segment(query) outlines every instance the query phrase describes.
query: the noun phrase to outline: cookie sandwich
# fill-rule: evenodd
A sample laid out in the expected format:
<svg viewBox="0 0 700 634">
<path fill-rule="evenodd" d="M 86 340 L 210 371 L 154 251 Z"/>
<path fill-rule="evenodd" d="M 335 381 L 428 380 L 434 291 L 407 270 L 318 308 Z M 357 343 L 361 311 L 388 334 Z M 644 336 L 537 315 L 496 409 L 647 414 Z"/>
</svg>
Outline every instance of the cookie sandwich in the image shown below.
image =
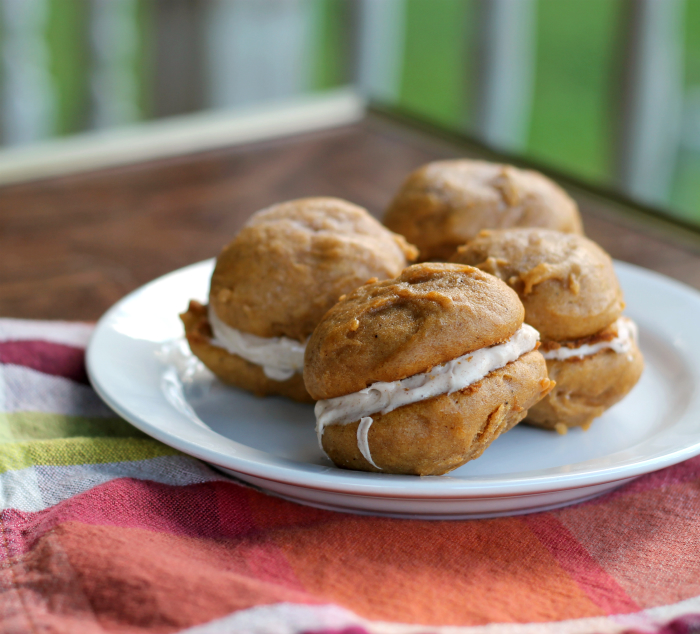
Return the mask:
<svg viewBox="0 0 700 634">
<path fill-rule="evenodd" d="M 514 427 L 552 387 L 542 355 L 538 351 L 538 332 L 523 323 L 524 310 L 516 294 L 503 282 L 475 268 L 453 264 L 427 263 L 408 267 L 395 279 L 368 283 L 343 298 L 321 319 L 306 348 L 304 382 L 316 405 L 317 432 L 321 448 L 336 465 L 343 468 L 396 474 L 441 475 L 477 458 L 501 434 Z"/>
<path fill-rule="evenodd" d="M 193 302 L 181 316 L 191 351 L 222 381 L 260 395 L 277 394 L 301 401 L 312 401 L 304 386 L 302 371 L 307 340 L 322 317 L 341 295 L 349 293 L 371 278 L 385 279 L 395 277 L 418 252 L 400 236 L 393 234 L 360 207 L 337 198 L 306 198 L 278 204 L 254 214 L 218 257 L 211 281 L 208 306 Z"/>
<path fill-rule="evenodd" d="M 447 261 L 459 247 L 475 237 L 484 228 L 539 227 L 579 234 L 583 233 L 577 205 L 558 185 L 538 172 L 518 169 L 512 166 L 473 160 L 460 159 L 428 163 L 410 174 L 388 207 L 383 222 L 389 229 L 405 236 L 407 240 L 419 248 L 421 261 L 434 260 Z"/>
<path fill-rule="evenodd" d="M 624 397 L 638 381 L 643 369 L 643 359 L 637 343 L 637 328 L 632 320 L 621 315 L 624 308 L 623 296 L 609 255 L 593 242 L 581 236 L 540 229 L 518 229 L 502 231 L 484 231 L 474 240 L 458 250 L 452 261 L 474 266 L 507 282 L 518 294 L 525 308 L 525 321 L 540 332 L 542 343 L 540 350 L 547 361 L 549 376 L 557 384 L 547 397 L 530 410 L 527 422 L 564 432 L 575 426 L 586 428 L 606 410 Z"/>
</svg>

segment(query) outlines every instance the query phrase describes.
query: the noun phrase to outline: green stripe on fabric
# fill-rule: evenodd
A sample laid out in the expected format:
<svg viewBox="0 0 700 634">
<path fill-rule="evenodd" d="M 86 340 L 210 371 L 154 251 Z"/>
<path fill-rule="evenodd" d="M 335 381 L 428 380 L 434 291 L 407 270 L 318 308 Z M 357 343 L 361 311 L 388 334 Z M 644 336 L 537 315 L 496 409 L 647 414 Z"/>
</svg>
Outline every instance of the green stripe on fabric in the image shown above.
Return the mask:
<svg viewBox="0 0 700 634">
<path fill-rule="evenodd" d="M 80 437 L 148 438 L 145 434 L 122 419 L 118 418 L 83 417 L 40 412 L 15 412 L 13 413 L 0 413 L 0 443 L 15 442 L 29 440 L 52 439 Z"/>
<path fill-rule="evenodd" d="M 64 466 L 86 464 L 100 464 L 116 462 L 137 461 L 172 455 L 181 455 L 180 452 L 152 439 L 122 438 L 72 438 L 70 439 L 44 440 L 10 443 L 0 446 L 0 473 L 27 468 L 33 466 Z"/>
</svg>

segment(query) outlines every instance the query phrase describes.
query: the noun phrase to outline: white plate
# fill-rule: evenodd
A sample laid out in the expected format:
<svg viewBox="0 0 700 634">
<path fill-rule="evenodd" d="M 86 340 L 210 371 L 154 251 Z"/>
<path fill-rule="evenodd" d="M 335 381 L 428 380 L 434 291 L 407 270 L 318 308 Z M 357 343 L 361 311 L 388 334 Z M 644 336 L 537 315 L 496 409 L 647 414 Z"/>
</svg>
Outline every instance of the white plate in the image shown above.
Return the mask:
<svg viewBox="0 0 700 634">
<path fill-rule="evenodd" d="M 221 384 L 192 357 L 184 345 L 178 313 L 186 309 L 189 298 L 205 301 L 213 262 L 207 261 L 173 272 L 128 295 L 105 314 L 98 323 L 87 352 L 87 367 L 93 386 L 110 407 L 141 430 L 167 444 L 229 472 L 244 481 L 298 502 L 342 511 L 429 518 L 471 518 L 520 513 L 556 507 L 598 495 L 633 478 L 700 454 L 700 330 L 695 322 L 700 316 L 700 293 L 673 280 L 629 264 L 615 263 L 627 304 L 626 313 L 638 323 L 646 367 L 641 380 L 628 397 L 595 422 L 587 433 L 577 428 L 564 436 L 522 425 L 498 438 L 482 457 L 444 476 L 422 477 L 352 472 L 335 468 L 319 450 L 315 436 L 313 408 L 281 398 L 259 398 Z"/>
</svg>

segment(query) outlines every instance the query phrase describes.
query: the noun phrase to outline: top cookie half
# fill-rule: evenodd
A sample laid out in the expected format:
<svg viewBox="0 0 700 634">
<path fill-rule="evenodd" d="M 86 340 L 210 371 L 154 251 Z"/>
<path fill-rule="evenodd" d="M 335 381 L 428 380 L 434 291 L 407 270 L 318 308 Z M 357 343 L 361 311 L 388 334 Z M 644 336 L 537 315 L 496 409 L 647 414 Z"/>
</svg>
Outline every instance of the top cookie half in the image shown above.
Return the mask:
<svg viewBox="0 0 700 634">
<path fill-rule="evenodd" d="M 306 349 L 304 379 L 308 392 L 316 399 L 327 399 L 356 392 L 376 382 L 396 381 L 423 372 L 472 351 L 500 343 L 512 336 L 523 324 L 524 309 L 516 293 L 500 280 L 473 267 L 453 264 L 426 263 L 408 267 L 396 279 L 366 284 L 344 298 L 327 313 L 314 332 Z"/>
<path fill-rule="evenodd" d="M 309 336 L 326 311 L 344 294 L 353 290 L 372 277 L 383 279 L 394 277 L 416 256 L 416 249 L 399 236 L 389 231 L 360 207 L 337 198 L 306 198 L 278 204 L 255 214 L 220 254 L 212 277 L 209 300 L 218 317 L 232 328 L 261 337 L 286 337 L 303 341 Z"/>
<path fill-rule="evenodd" d="M 475 266 L 504 280 L 518 293 L 525 307 L 525 321 L 538 330 L 544 340 L 572 340 L 590 336 L 613 323 L 621 314 L 624 307 L 622 292 L 609 255 L 595 243 L 582 236 L 541 229 L 513 229 L 509 230 L 485 230 L 469 243 L 458 250 L 451 261 Z"/>
<path fill-rule="evenodd" d="M 403 235 L 420 249 L 420 260 L 448 260 L 457 248 L 475 237 L 482 229 L 518 227 L 542 227 L 569 233 L 583 234 L 582 226 L 576 203 L 555 183 L 538 172 L 517 169 L 511 166 L 487 162 L 462 159 L 429 163 L 410 174 L 387 209 L 383 223 L 391 230 Z"/>
</svg>

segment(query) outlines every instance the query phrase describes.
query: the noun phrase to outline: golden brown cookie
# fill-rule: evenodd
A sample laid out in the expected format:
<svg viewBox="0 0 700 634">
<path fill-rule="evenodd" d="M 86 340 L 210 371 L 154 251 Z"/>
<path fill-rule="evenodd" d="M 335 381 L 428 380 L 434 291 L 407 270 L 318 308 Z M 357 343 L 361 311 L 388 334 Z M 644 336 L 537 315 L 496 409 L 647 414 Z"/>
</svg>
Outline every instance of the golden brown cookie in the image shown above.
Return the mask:
<svg viewBox="0 0 700 634">
<path fill-rule="evenodd" d="M 517 295 L 503 283 L 472 267 L 434 263 L 409 266 L 397 278 L 368 284 L 360 287 L 333 307 L 317 327 L 307 346 L 305 358 L 305 382 L 310 393 L 317 399 L 326 399 L 358 391 L 375 382 L 399 380 L 423 372 L 474 350 L 501 343 L 514 334 L 522 324 L 524 312 Z"/>
<path fill-rule="evenodd" d="M 545 364 L 540 354 L 533 351 L 502 368 L 491 372 L 484 380 L 452 394 L 445 394 L 396 409 L 385 414 L 372 414 L 373 422 L 368 432 L 368 442 L 375 467 L 363 456 L 358 446 L 358 421 L 348 424 L 326 426 L 322 439 L 323 447 L 329 457 L 337 466 L 349 469 L 411 475 L 443 475 L 480 456 L 498 436 L 514 427 L 547 392 L 551 382 L 547 380 Z"/>
<path fill-rule="evenodd" d="M 549 376 L 557 385 L 548 396 L 529 411 L 527 422 L 563 432 L 574 426 L 588 428 L 593 420 L 626 395 L 637 382 L 643 370 L 643 360 L 636 342 L 636 327 L 631 320 L 620 316 L 625 304 L 610 257 L 596 244 L 581 236 L 540 229 L 483 230 L 473 241 L 459 249 L 452 260 L 473 265 L 506 281 L 519 295 L 525 307 L 525 321 L 540 331 L 543 340 L 541 351 L 547 362 Z"/>
<path fill-rule="evenodd" d="M 476 267 L 502 279 L 517 292 L 525 308 L 525 321 L 538 330 L 544 340 L 578 339 L 594 334 L 612 323 L 621 315 L 624 305 L 622 294 L 610 257 L 595 243 L 582 236 L 543 229 L 512 229 L 508 230 L 484 230 L 467 245 L 460 247 L 450 260 Z"/>
<path fill-rule="evenodd" d="M 384 279 L 394 277 L 417 256 L 416 250 L 401 237 L 387 230 L 361 207 L 337 198 L 305 198 L 275 205 L 253 215 L 231 243 L 225 247 L 218 258 L 212 279 L 209 300 L 217 314 L 228 326 L 262 337 L 286 337 L 303 341 L 309 336 L 322 317 L 341 295 L 348 293 L 373 277 Z"/>
<path fill-rule="evenodd" d="M 223 381 L 260 394 L 281 394 L 299 400 L 311 400 L 304 388 L 300 373 L 303 362 L 303 346 L 321 317 L 340 297 L 372 278 L 383 279 L 396 276 L 418 252 L 402 238 L 390 232 L 360 207 L 336 198 L 306 198 L 279 204 L 254 214 L 230 244 L 225 247 L 217 260 L 210 287 L 209 306 L 205 309 L 190 309 L 183 317 L 192 351 Z M 265 354 L 259 352 L 271 342 L 278 346 Z M 265 363 L 276 363 L 284 357 L 281 370 Z"/>
<path fill-rule="evenodd" d="M 191 350 L 205 365 L 225 383 L 245 389 L 259 396 L 277 394 L 302 402 L 314 402 L 305 389 L 302 372 L 295 372 L 291 378 L 284 381 L 277 381 L 267 377 L 261 366 L 250 362 L 235 354 L 231 354 L 221 347 L 212 345 L 213 335 L 207 313 L 207 307 L 195 301 L 191 301 L 187 311 L 180 315 L 184 325 L 187 340 Z"/>
<path fill-rule="evenodd" d="M 407 267 L 397 279 L 366 284 L 344 298 L 329 311 L 313 333 L 306 350 L 304 376 L 308 392 L 318 401 L 316 409 L 321 446 L 338 466 L 360 470 L 423 475 L 441 475 L 477 457 L 496 437 L 519 422 L 531 407 L 551 389 L 544 360 L 537 351 L 537 332 L 523 324 L 523 308 L 515 293 L 501 281 L 472 267 L 450 264 L 429 263 Z"/>
<path fill-rule="evenodd" d="M 527 422 L 564 433 L 568 428 L 579 426 L 587 429 L 594 420 L 619 401 L 633 388 L 641 376 L 644 364 L 642 355 L 635 341 L 632 341 L 629 351 L 623 355 L 607 348 L 591 355 L 563 360 L 547 359 L 548 376 L 556 382 L 556 386 L 547 397 L 538 403 L 529 411 Z"/>
<path fill-rule="evenodd" d="M 420 249 L 420 260 L 448 260 L 459 246 L 471 240 L 483 229 L 521 227 L 542 227 L 569 233 L 583 234 L 582 226 L 576 203 L 555 183 L 538 172 L 518 169 L 512 166 L 473 160 L 462 159 L 428 163 L 410 174 L 388 207 L 383 223 L 393 231 L 403 235 Z"/>
</svg>

